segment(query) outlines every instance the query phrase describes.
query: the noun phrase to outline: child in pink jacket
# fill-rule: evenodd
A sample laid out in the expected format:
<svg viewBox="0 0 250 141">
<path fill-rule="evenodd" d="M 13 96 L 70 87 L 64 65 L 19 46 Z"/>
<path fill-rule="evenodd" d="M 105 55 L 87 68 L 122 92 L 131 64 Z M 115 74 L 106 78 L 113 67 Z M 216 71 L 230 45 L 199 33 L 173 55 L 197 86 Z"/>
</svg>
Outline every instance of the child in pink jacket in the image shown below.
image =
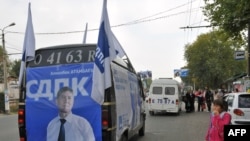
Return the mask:
<svg viewBox="0 0 250 141">
<path fill-rule="evenodd" d="M 228 107 L 226 102 L 225 102 L 221 99 L 217 99 L 213 101 L 213 107 L 212 112 L 210 118 L 210 122 L 208 130 L 206 136 L 206 141 L 224 141 L 224 125 L 230 124 L 231 119 L 231 115 L 230 114 L 226 112 Z"/>
</svg>

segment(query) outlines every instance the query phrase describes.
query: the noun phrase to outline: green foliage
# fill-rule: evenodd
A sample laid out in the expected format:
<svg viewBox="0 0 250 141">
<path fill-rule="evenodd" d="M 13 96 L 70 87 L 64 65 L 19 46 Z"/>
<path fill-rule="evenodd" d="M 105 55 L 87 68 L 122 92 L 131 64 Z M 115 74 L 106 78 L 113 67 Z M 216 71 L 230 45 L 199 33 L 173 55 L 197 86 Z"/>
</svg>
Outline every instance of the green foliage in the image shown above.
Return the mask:
<svg viewBox="0 0 250 141">
<path fill-rule="evenodd" d="M 18 105 L 18 101 L 13 101 L 13 104 L 10 105 L 10 112 L 13 113 L 18 113 L 19 106 Z"/>
<path fill-rule="evenodd" d="M 250 22 L 250 1 L 248 0 L 204 0 L 205 2 L 205 6 L 203 11 L 205 15 L 208 19 L 207 20 L 213 25 L 218 26 L 232 35 L 237 38 L 241 38 L 244 30 L 248 27 L 247 26 Z"/>
<path fill-rule="evenodd" d="M 21 62 L 20 58 L 19 60 L 14 60 L 11 64 L 11 69 L 10 74 L 13 76 L 18 77 L 19 75 L 20 68 Z"/>
<path fill-rule="evenodd" d="M 8 59 L 8 55 L 6 59 L 7 61 L 7 68 L 8 76 L 11 76 L 18 77 L 19 75 L 21 60 L 14 60 L 13 62 Z M 3 56 L 2 58 L 3 54 L 3 49 L 0 45 L 0 67 L 1 65 L 0 70 L 0 83 L 3 82 L 3 73 L 4 75 L 3 70 Z"/>
<path fill-rule="evenodd" d="M 187 63 L 187 67 L 189 70 L 189 76 L 187 79 L 192 82 L 195 81 L 197 87 L 201 87 L 208 86 L 212 88 L 218 88 L 223 81 L 232 76 L 239 73 L 246 71 L 246 60 L 238 61 L 234 59 L 234 51 L 239 49 L 243 49 L 244 42 L 241 40 L 231 40 L 228 35 L 222 31 L 217 30 L 209 33 L 203 34 L 198 37 L 196 41 L 191 44 L 187 44 L 185 48 L 185 52 L 184 56 Z"/>
</svg>

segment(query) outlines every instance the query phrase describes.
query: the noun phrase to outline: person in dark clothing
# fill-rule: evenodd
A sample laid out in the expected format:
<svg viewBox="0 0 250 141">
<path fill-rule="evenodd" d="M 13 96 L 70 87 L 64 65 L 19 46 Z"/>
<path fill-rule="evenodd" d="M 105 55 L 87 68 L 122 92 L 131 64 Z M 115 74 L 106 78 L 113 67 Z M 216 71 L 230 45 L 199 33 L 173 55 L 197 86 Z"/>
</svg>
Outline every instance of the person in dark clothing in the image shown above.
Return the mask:
<svg viewBox="0 0 250 141">
<path fill-rule="evenodd" d="M 203 92 L 201 89 L 199 89 L 197 95 L 196 94 L 198 101 L 198 112 L 202 111 L 203 113 L 203 110 L 202 105 L 204 101 Z"/>
<path fill-rule="evenodd" d="M 208 110 L 208 112 L 211 112 L 211 104 L 213 101 L 213 94 L 209 89 L 208 87 L 205 87 L 205 100 Z"/>
<path fill-rule="evenodd" d="M 191 107 L 191 112 L 194 112 L 195 110 L 195 105 L 194 107 L 195 99 L 195 95 L 193 91 L 192 90 L 190 95 L 191 97 L 190 101 L 191 105 L 190 109 Z"/>
<path fill-rule="evenodd" d="M 194 110 L 194 102 L 195 96 L 193 92 L 191 91 L 193 90 L 189 90 L 186 94 L 186 103 L 185 108 L 186 106 L 186 112 L 193 112 Z"/>
<path fill-rule="evenodd" d="M 186 100 L 185 105 L 186 112 L 191 112 L 191 99 L 190 90 L 188 90 L 185 96 L 186 96 Z"/>
</svg>

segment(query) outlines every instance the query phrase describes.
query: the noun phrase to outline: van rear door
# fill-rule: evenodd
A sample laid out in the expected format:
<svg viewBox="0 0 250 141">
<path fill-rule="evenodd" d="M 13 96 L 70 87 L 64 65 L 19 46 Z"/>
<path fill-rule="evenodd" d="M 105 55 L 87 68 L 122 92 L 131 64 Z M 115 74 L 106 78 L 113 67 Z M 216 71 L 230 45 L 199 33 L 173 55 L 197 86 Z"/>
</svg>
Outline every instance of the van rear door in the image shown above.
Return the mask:
<svg viewBox="0 0 250 141">
<path fill-rule="evenodd" d="M 158 85 L 159 86 L 153 86 L 152 91 L 150 98 L 150 103 L 149 103 L 151 107 L 151 109 L 158 110 L 162 110 L 163 108 L 163 91 L 164 91 L 162 86 Z"/>
<path fill-rule="evenodd" d="M 177 108 L 175 107 L 179 105 L 176 105 L 176 101 L 178 98 L 177 89 L 176 91 L 176 86 L 172 85 L 168 85 L 164 87 L 163 90 L 163 109 L 168 111 L 169 110 L 173 108 Z"/>
</svg>

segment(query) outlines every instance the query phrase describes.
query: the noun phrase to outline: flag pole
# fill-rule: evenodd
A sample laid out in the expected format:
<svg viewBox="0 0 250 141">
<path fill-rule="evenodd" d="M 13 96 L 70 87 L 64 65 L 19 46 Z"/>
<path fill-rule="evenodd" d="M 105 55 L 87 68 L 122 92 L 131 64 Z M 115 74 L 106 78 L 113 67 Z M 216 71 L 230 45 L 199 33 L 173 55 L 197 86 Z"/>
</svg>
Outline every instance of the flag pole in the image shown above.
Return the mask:
<svg viewBox="0 0 250 141">
<path fill-rule="evenodd" d="M 88 23 L 86 23 L 84 35 L 83 40 L 83 44 L 86 44 L 87 33 L 88 27 Z"/>
</svg>

